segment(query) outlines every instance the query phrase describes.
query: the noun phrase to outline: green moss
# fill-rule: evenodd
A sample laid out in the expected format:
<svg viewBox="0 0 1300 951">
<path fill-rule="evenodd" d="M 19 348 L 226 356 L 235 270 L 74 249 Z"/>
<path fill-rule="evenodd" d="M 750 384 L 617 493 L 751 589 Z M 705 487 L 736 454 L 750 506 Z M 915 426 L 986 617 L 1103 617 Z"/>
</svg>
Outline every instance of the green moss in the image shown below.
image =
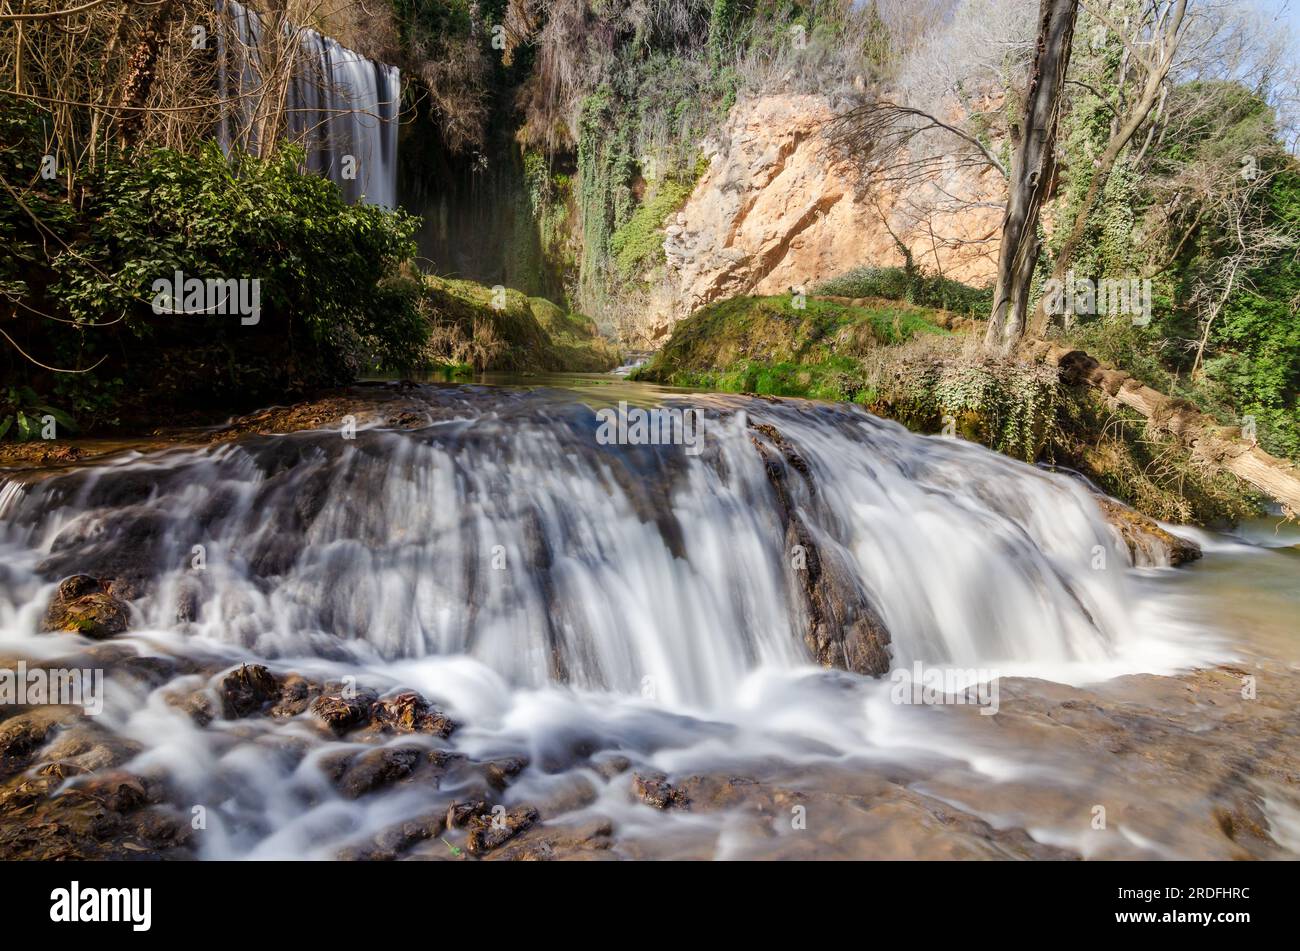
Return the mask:
<svg viewBox="0 0 1300 951">
<path fill-rule="evenodd" d="M 987 317 L 992 305 L 992 288 L 978 288 L 935 275 L 926 274 L 916 267 L 912 270 L 896 267 L 860 267 L 813 287 L 814 294 L 852 298 L 877 297 L 904 301 L 923 306 L 937 308 L 980 318 Z"/>
<path fill-rule="evenodd" d="M 664 260 L 662 229 L 666 220 L 685 204 L 693 189 L 693 185 L 669 180 L 660 183 L 649 200 L 636 208 L 627 222 L 611 235 L 610 248 L 619 276 L 627 280 Z"/>
<path fill-rule="evenodd" d="M 424 310 L 432 328 L 425 364 L 450 379 L 478 370 L 501 370 L 519 372 L 571 371 L 598 372 L 610 370 L 620 362 L 618 352 L 600 335 L 588 317 L 569 313 L 545 298 L 530 298 L 512 289 L 495 290 L 472 281 L 429 276 L 425 277 Z"/>
<path fill-rule="evenodd" d="M 876 399 L 876 390 L 866 374 L 860 357 L 880 346 L 902 342 L 923 334 L 947 334 L 930 319 L 932 312 L 900 303 L 859 307 L 809 298 L 800 309 L 789 294 L 767 297 L 738 297 L 710 305 L 676 326 L 671 340 L 634 378 L 671 385 L 697 387 L 729 392 L 798 397 L 869 404 Z"/>
</svg>

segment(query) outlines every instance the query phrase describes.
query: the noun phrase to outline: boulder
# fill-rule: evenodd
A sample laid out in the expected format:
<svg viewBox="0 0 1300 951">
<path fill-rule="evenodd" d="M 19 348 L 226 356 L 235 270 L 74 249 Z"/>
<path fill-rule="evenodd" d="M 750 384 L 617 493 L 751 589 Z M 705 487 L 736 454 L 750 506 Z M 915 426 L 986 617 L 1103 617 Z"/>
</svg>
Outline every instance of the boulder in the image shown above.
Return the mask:
<svg viewBox="0 0 1300 951">
<path fill-rule="evenodd" d="M 264 712 L 281 696 L 281 682 L 265 666 L 245 664 L 228 674 L 222 681 L 219 689 L 224 717 L 228 719 L 237 719 Z"/>
<path fill-rule="evenodd" d="M 1135 566 L 1169 566 L 1176 567 L 1200 558 L 1203 552 L 1196 543 L 1169 532 L 1152 519 L 1108 497 L 1098 495 L 1097 500 L 1103 516 L 1127 549 Z"/>
<path fill-rule="evenodd" d="M 99 641 L 126 632 L 129 624 L 129 609 L 121 598 L 112 593 L 111 584 L 87 575 L 73 575 L 60 582 L 59 587 L 47 610 L 44 621 L 44 629 L 48 631 L 75 632 Z"/>
<path fill-rule="evenodd" d="M 477 815 L 470 820 L 467 844 L 468 851 L 475 855 L 482 855 L 497 848 L 534 825 L 539 817 L 537 810 L 530 806 L 521 806 L 504 813 Z"/>
<path fill-rule="evenodd" d="M 659 773 L 639 773 L 633 773 L 632 790 L 635 797 L 648 805 L 661 810 L 672 808 L 688 809 L 690 801 L 686 794 L 669 783 L 666 775 Z"/>
<path fill-rule="evenodd" d="M 349 695 L 341 692 L 320 695 L 311 705 L 311 711 L 318 718 L 337 736 L 341 736 L 369 722 L 371 718 L 370 711 L 375 698 L 364 694 Z"/>
<path fill-rule="evenodd" d="M 391 698 L 378 701 L 372 707 L 371 716 L 376 727 L 386 732 L 431 734 L 443 738 L 449 737 L 457 727 L 456 723 L 428 703 L 423 697 L 412 691 L 405 691 Z"/>
</svg>

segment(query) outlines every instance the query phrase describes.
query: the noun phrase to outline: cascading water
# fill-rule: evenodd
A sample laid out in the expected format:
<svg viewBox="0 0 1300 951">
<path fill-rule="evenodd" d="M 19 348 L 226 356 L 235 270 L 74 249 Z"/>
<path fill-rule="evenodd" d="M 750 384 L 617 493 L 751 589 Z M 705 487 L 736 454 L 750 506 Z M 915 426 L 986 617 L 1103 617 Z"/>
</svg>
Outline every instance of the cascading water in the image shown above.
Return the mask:
<svg viewBox="0 0 1300 951">
<path fill-rule="evenodd" d="M 145 455 L 129 453 L 102 464 L 5 483 L 0 490 L 0 651 L 52 657 L 77 637 L 37 633 L 58 579 L 76 573 L 119 580 L 132 594 L 132 631 L 122 640 L 142 653 L 190 658 L 173 680 L 110 692 L 103 721 L 143 747 L 130 768 L 161 771 L 187 801 L 210 804 L 214 829 L 199 850 L 205 856 L 326 855 L 456 797 L 456 788 L 407 789 L 352 801 L 329 792 L 327 757 L 356 744 L 323 742 L 308 727 L 310 712 L 281 721 L 222 720 L 202 730 L 169 700 L 179 689 L 210 690 L 234 663 L 262 661 L 275 671 L 325 679 L 351 677 L 377 692 L 415 688 L 465 724 L 453 746 L 468 757 L 521 756 L 531 763 L 511 795 L 552 796 L 562 774 L 596 784 L 590 757 L 613 750 L 655 765 L 694 768 L 743 756 L 800 761 L 881 755 L 906 732 L 885 726 L 903 713 L 879 706 L 890 681 L 815 668 L 806 638 L 814 619 L 799 558 L 813 558 L 840 605 L 859 606 L 886 633 L 891 669 L 922 662 L 1079 683 L 1139 671 L 1166 672 L 1207 660 L 1222 648 L 1172 608 L 1168 593 L 1128 563 L 1088 489 L 1073 479 L 1028 467 L 957 440 L 920 437 L 854 408 L 720 396 L 691 398 L 706 413 L 703 451 L 695 457 L 678 445 L 601 445 L 592 407 L 558 391 L 426 386 L 412 393 L 425 420 L 414 427 L 311 431 Z M 907 733 L 909 748 L 952 755 L 946 744 Z M 601 793 L 601 808 L 625 811 L 612 793 Z M 795 522 L 806 551 L 791 551 Z"/>
<path fill-rule="evenodd" d="M 233 103 L 218 130 L 221 145 L 228 151 L 237 143 L 256 153 L 267 130 L 278 130 L 281 120 L 290 138 L 305 145 L 308 167 L 338 183 L 348 200 L 396 208 L 397 152 L 397 123 L 400 106 L 400 76 L 397 67 L 374 62 L 311 29 L 285 26 L 285 33 L 296 47 L 296 56 L 283 106 L 270 100 L 262 73 L 265 27 L 260 16 L 234 0 L 217 0 L 216 8 L 229 28 L 219 32 L 218 87 L 222 99 Z"/>
</svg>

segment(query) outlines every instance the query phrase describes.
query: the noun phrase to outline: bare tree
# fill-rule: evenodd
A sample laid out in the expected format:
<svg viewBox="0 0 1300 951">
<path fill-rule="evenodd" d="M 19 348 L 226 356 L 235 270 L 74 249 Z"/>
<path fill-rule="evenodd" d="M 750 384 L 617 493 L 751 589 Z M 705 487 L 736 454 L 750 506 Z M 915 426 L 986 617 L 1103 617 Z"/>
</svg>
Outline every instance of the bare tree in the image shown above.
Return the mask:
<svg viewBox="0 0 1300 951">
<path fill-rule="evenodd" d="M 1053 187 L 1056 174 L 1055 137 L 1060 118 L 1062 94 L 1070 57 L 1079 0 L 1041 0 L 1036 54 L 1030 69 L 1023 124 L 1012 129 L 1013 152 L 1006 217 L 1004 221 L 994 302 L 985 340 L 986 347 L 996 352 L 1008 353 L 1025 333 L 1030 285 L 1040 251 L 1038 228 L 1041 209 Z"/>
</svg>

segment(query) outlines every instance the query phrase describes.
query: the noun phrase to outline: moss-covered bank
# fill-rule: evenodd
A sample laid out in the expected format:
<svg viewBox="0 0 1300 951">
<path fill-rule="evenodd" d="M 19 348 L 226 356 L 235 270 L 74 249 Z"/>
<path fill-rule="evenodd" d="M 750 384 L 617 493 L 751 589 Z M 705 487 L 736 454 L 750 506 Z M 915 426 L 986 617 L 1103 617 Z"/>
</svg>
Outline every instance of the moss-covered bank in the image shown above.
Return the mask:
<svg viewBox="0 0 1300 951">
<path fill-rule="evenodd" d="M 487 287 L 471 281 L 426 276 L 423 280 L 422 310 L 429 324 L 429 337 L 423 353 L 425 365 L 453 376 L 488 370 L 520 372 L 572 371 L 581 372 L 604 372 L 618 365 L 619 354 L 586 316 L 569 312 L 542 297 L 529 297 L 513 289 Z"/>
<path fill-rule="evenodd" d="M 982 324 L 946 311 L 880 298 L 813 298 L 797 309 L 789 295 L 773 297 L 740 297 L 710 305 L 677 325 L 670 340 L 635 377 L 645 381 L 734 392 L 854 402 L 923 434 L 945 434 L 974 441 L 1024 461 L 1062 467 L 1084 474 L 1103 490 L 1155 518 L 1183 522 L 1232 521 L 1258 512 L 1263 499 L 1233 476 L 1209 471 L 1173 440 L 1149 431 L 1140 417 L 1107 407 L 1103 396 L 1087 387 L 1064 385 L 1054 369 L 1042 364 L 988 359 L 979 348 Z"/>
</svg>

